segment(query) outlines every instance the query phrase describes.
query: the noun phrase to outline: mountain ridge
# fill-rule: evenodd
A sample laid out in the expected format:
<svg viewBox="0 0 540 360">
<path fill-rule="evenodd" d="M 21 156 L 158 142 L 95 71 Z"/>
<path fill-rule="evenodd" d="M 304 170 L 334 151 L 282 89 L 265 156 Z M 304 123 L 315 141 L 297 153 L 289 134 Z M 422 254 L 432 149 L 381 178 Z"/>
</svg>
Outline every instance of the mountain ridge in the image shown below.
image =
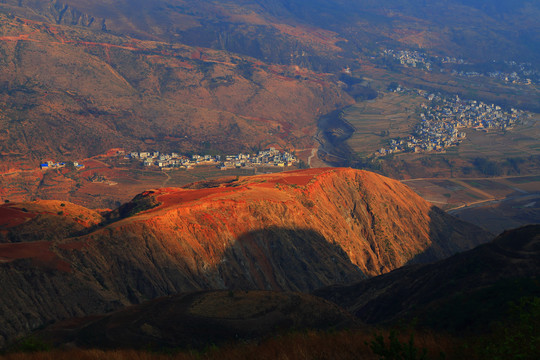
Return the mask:
<svg viewBox="0 0 540 360">
<path fill-rule="evenodd" d="M 401 183 L 375 174 L 353 169 L 324 168 L 240 178 L 235 181 L 213 182 L 213 187 L 198 189 L 165 188 L 152 190 L 140 195 L 127 212 L 116 215 L 96 227 L 89 223 L 85 234 L 56 239 L 0 244 L 0 276 L 5 287 L 3 304 L 5 313 L 28 315 L 21 319 L 9 318 L 10 327 L 2 330 L 5 337 L 10 337 L 49 321 L 109 311 L 120 306 L 174 293 L 205 289 L 263 289 L 305 291 L 336 283 L 350 283 L 365 277 L 384 273 L 411 261 L 439 259 L 488 241 L 490 234 L 438 211 Z M 33 225 L 36 232 L 47 225 L 32 218 L 20 224 L 10 222 L 1 230 L 15 234 L 21 226 L 27 234 Z M 3 204 L 0 209 L 8 208 L 21 214 L 23 205 Z M 65 205 L 66 213 L 51 215 L 57 217 L 69 216 L 70 205 Z M 81 295 L 74 298 L 69 296 L 70 291 Z M 38 297 L 41 305 L 31 305 Z M 423 259 L 414 257 L 423 252 Z"/>
</svg>

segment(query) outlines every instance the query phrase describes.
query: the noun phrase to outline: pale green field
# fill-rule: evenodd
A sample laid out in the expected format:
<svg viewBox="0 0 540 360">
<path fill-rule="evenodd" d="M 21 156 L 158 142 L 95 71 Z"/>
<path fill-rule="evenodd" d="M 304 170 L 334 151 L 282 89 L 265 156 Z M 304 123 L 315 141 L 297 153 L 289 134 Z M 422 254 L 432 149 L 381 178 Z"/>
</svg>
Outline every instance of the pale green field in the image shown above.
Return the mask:
<svg viewBox="0 0 540 360">
<path fill-rule="evenodd" d="M 470 129 L 467 130 L 467 138 L 458 148 L 457 155 L 461 157 L 472 158 L 480 156 L 492 159 L 504 159 L 510 157 L 526 157 L 530 155 L 540 155 L 540 114 L 533 114 L 533 118 L 525 118 L 522 124 L 515 127 L 515 128 L 504 133 L 500 132 L 486 133 L 480 132 Z"/>
<path fill-rule="evenodd" d="M 356 130 L 347 143 L 359 156 L 369 156 L 382 147 L 387 147 L 389 139 L 397 137 L 402 137 L 410 135 L 412 128 L 420 119 L 414 114 L 415 110 L 419 105 L 426 100 L 419 96 L 409 95 L 394 93 L 390 93 L 371 101 L 361 102 L 347 109 L 344 113 L 344 117 Z M 386 130 L 390 131 L 388 136 L 381 136 L 381 132 Z"/>
</svg>

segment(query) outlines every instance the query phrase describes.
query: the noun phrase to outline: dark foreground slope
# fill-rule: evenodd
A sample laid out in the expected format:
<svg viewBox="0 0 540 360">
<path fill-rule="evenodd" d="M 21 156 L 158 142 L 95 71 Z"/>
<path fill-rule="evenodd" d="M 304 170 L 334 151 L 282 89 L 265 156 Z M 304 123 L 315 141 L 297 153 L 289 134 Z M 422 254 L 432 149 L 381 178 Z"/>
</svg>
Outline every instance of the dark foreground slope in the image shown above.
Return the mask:
<svg viewBox="0 0 540 360">
<path fill-rule="evenodd" d="M 40 340 L 57 347 L 66 344 L 87 348 L 119 348 L 142 349 L 185 348 L 203 348 L 211 344 L 219 344 L 232 341 L 256 339 L 295 330 L 314 329 L 323 330 L 356 327 L 357 323 L 353 316 L 332 303 L 308 294 L 286 292 L 256 291 L 208 291 L 163 297 L 100 317 L 69 320 L 52 326 L 35 334 Z"/>
<path fill-rule="evenodd" d="M 433 207 L 400 182 L 367 172 L 342 168 L 332 169 L 314 169 L 242 178 L 235 181 L 201 183 L 185 188 L 168 188 L 149 191 L 138 196 L 130 203 L 109 214 L 97 225 L 101 215 L 68 204 L 46 211 L 46 203 L 6 204 L 0 207 L 5 220 L 1 224 L 4 241 L 23 241 L 0 244 L 0 280 L 4 291 L 0 292 L 1 335 L 6 340 L 52 321 L 108 311 L 161 296 L 205 289 L 254 289 L 308 291 L 338 283 L 350 283 L 395 269 L 409 262 L 438 260 L 490 240 L 491 235 L 476 227 L 458 220 Z M 47 219 L 58 225 L 65 217 L 66 221 L 61 234 L 51 234 Z"/>
<path fill-rule="evenodd" d="M 410 266 L 349 286 L 335 286 L 319 290 L 314 294 L 333 301 L 354 313 L 360 319 L 368 323 L 377 324 L 416 319 L 419 325 L 458 333 L 485 332 L 493 321 L 502 320 L 506 317 L 510 300 L 516 303 L 522 298 L 540 295 L 540 226 L 533 225 L 502 233 L 492 242 L 433 264 Z M 528 326 L 534 326 L 532 322 Z"/>
</svg>

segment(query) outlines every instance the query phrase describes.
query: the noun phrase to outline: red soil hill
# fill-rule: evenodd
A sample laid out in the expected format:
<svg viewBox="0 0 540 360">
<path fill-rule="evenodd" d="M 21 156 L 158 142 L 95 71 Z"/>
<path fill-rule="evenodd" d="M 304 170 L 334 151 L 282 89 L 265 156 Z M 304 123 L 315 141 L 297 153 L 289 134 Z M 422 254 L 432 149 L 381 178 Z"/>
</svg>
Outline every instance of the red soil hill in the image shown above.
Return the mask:
<svg viewBox="0 0 540 360">
<path fill-rule="evenodd" d="M 401 183 L 372 173 L 344 168 L 306 170 L 195 184 L 186 188 L 167 188 L 147 191 L 112 213 L 100 226 L 88 228 L 86 235 L 51 240 L 44 262 L 36 257 L 22 258 L 19 252 L 0 247 L 0 276 L 4 289 L 0 297 L 1 313 L 6 314 L 0 334 L 7 339 L 36 327 L 48 321 L 100 312 L 163 295 L 193 290 L 230 288 L 237 289 L 309 290 L 336 283 L 347 283 L 389 271 L 412 261 L 440 259 L 489 240 L 490 234 L 445 214 L 422 199 Z M 58 260 L 51 259 L 51 251 Z M 44 243 L 35 243 L 42 248 Z"/>
</svg>

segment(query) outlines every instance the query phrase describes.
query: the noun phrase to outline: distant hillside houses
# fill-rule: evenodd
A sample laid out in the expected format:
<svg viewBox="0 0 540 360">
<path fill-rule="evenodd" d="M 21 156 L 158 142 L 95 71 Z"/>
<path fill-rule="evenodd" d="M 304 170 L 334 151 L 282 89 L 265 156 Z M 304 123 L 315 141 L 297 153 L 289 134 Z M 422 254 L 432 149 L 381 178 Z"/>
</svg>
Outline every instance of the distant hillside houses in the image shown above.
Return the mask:
<svg viewBox="0 0 540 360">
<path fill-rule="evenodd" d="M 46 161 L 40 163 L 40 166 L 41 170 L 64 168 L 69 163 L 64 162 Z M 75 169 L 79 170 L 85 167 L 84 166 L 84 165 L 77 162 L 73 162 L 73 165 Z"/>
<path fill-rule="evenodd" d="M 163 170 L 184 169 L 191 169 L 196 166 L 203 165 L 214 165 L 223 170 L 237 168 L 265 166 L 287 167 L 293 165 L 298 161 L 296 157 L 288 152 L 282 152 L 273 148 L 271 148 L 254 154 L 244 153 L 223 156 L 217 155 L 199 155 L 197 154 L 189 156 L 180 154 L 175 152 L 168 154 L 157 152 L 131 152 L 124 157 L 127 159 L 138 159 L 146 166 L 157 166 Z"/>
<path fill-rule="evenodd" d="M 510 130 L 518 124 L 525 113 L 513 108 L 507 111 L 493 104 L 489 105 L 479 101 L 463 101 L 457 96 L 450 99 L 443 98 L 439 95 L 425 93 L 424 97 L 432 103 L 428 105 L 422 103 L 422 111 L 420 115 L 420 123 L 416 125 L 413 134 L 405 138 L 394 138 L 389 141 L 389 146 L 378 150 L 374 155 L 381 156 L 401 152 L 420 152 L 443 151 L 448 147 L 457 145 L 466 138 L 466 133 L 459 130 L 466 128 L 487 132 L 497 130 Z"/>
<path fill-rule="evenodd" d="M 427 54 L 416 51 L 400 50 L 387 49 L 382 52 L 383 56 L 394 58 L 396 60 L 402 65 L 406 67 L 422 68 L 428 71 L 431 71 L 432 65 L 430 58 Z"/>
<path fill-rule="evenodd" d="M 427 53 L 411 50 L 403 50 L 385 49 L 379 54 L 384 57 L 394 59 L 395 62 L 405 67 L 423 69 L 429 71 L 433 71 L 434 66 L 439 67 L 441 72 L 449 72 L 452 76 L 469 77 L 489 77 L 507 83 L 522 85 L 532 85 L 540 83 L 540 71 L 536 69 L 534 65 L 530 63 L 520 63 L 513 61 L 496 62 L 494 59 L 488 68 L 479 64 L 473 64 L 461 58 L 435 56 L 426 54 Z M 493 66 L 497 66 L 500 70 L 494 70 Z"/>
</svg>

